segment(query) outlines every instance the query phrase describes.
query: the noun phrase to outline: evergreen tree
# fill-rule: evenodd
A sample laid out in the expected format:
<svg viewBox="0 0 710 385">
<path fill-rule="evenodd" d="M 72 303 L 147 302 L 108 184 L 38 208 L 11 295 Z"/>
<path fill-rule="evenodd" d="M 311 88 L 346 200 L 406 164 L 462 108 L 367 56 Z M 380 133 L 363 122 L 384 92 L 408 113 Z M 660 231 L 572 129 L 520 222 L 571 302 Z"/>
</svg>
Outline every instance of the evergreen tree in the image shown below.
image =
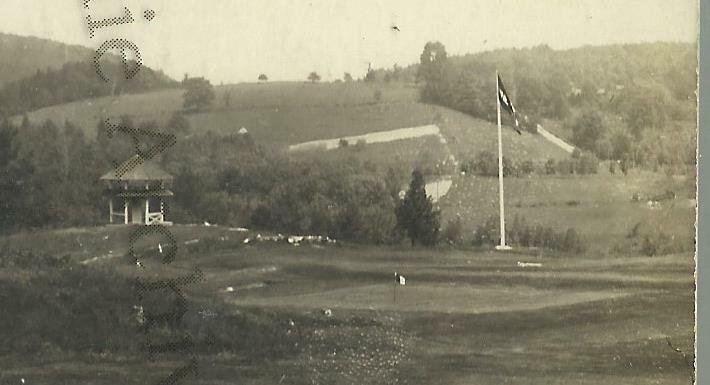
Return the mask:
<svg viewBox="0 0 710 385">
<path fill-rule="evenodd" d="M 22 182 L 21 175 L 30 171 L 29 168 L 23 169 L 27 164 L 23 162 L 19 162 L 17 156 L 17 146 L 16 142 L 17 132 L 16 128 L 7 120 L 3 120 L 0 124 L 0 211 L 5 214 L 0 215 L 0 231 L 7 229 L 15 225 L 15 218 L 21 205 L 22 194 Z"/>
<path fill-rule="evenodd" d="M 409 189 L 406 193 L 404 198 L 396 209 L 397 227 L 401 230 L 406 232 L 413 246 L 419 244 L 426 246 L 432 246 L 437 243 L 440 224 L 439 211 L 434 209 L 431 198 L 426 196 L 424 176 L 419 170 L 414 170 L 412 174 L 412 179 Z"/>
</svg>

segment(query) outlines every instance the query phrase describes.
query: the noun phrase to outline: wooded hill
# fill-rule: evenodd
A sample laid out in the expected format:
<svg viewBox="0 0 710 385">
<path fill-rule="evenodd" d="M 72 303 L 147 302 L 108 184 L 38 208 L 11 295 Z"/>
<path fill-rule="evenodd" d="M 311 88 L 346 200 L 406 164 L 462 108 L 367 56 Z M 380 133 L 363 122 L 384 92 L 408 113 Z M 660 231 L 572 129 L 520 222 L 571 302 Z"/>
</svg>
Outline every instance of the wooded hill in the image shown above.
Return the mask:
<svg viewBox="0 0 710 385">
<path fill-rule="evenodd" d="M 502 49 L 461 56 L 447 56 L 445 45 L 437 42 L 427 43 L 421 57 L 437 57 L 424 67 L 421 62 L 404 68 L 398 67 L 376 70 L 366 80 L 418 82 L 425 84 L 422 100 L 447 105 L 480 118 L 495 119 L 495 98 L 490 96 L 491 90 L 495 90 L 495 71 L 499 72 L 519 111 L 525 114 L 549 118 L 565 119 L 575 107 L 591 106 L 618 111 L 632 103 L 622 100 L 622 96 L 653 95 L 658 102 L 695 102 L 697 55 L 697 45 L 687 43 L 650 43 L 583 47 L 565 50 L 554 50 L 545 45 L 522 49 Z"/>
<path fill-rule="evenodd" d="M 108 95 L 142 92 L 173 86 L 177 83 L 161 72 L 145 67 L 132 79 L 108 83 L 100 79 L 93 63 L 94 51 L 85 47 L 72 46 L 41 39 L 0 34 L 0 117 L 24 113 L 44 107 Z M 121 73 L 123 65 L 117 58 L 106 55 L 102 65 L 106 73 Z"/>
<path fill-rule="evenodd" d="M 86 47 L 74 45 L 69 45 L 45 39 L 10 34 L 0 33 L 0 87 L 23 78 L 31 76 L 38 70 L 55 70 L 70 62 L 78 62 L 91 60 L 95 51 Z"/>
<path fill-rule="evenodd" d="M 445 46 L 438 42 L 430 42 L 424 47 L 420 63 L 409 67 L 375 71 L 366 78 L 377 81 L 415 81 L 421 84 L 421 101 L 446 106 L 492 122 L 496 121 L 495 72 L 499 72 L 526 128 L 533 132 L 538 123 L 553 120 L 560 123 L 549 125 L 555 133 L 604 159 L 616 159 L 640 165 L 693 164 L 694 157 L 675 159 L 679 153 L 695 153 L 697 60 L 695 43 L 654 43 L 615 45 L 597 47 L 589 46 L 566 50 L 553 50 L 547 46 L 522 49 L 502 49 L 469 55 L 448 57 Z"/>
</svg>

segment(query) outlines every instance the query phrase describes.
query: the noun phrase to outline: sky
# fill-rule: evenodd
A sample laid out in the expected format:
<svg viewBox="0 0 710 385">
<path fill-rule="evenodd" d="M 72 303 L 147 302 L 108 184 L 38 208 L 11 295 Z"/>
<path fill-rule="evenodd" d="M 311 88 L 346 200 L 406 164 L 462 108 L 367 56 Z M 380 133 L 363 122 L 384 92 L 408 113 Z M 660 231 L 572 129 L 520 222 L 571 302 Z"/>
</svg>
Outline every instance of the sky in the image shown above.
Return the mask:
<svg viewBox="0 0 710 385">
<path fill-rule="evenodd" d="M 192 76 L 205 76 L 215 84 L 255 81 L 260 73 L 268 74 L 270 80 L 304 80 L 311 71 L 317 71 L 325 81 L 342 77 L 345 71 L 362 78 L 370 63 L 376 68 L 416 64 L 426 41 L 442 41 L 450 55 L 473 53 L 499 48 L 522 48 L 545 44 L 557 50 L 587 45 L 665 41 L 693 42 L 697 40 L 697 0 L 687 0 L 359 0 L 88 0 L 89 8 L 84 7 L 84 0 L 1 0 L 0 5 L 0 32 L 34 36 L 95 48 L 108 39 L 122 38 L 130 40 L 138 46 L 145 65 L 162 70 L 178 80 L 187 72 Z M 99 20 L 123 15 L 122 7 L 127 7 L 133 16 L 133 23 L 99 29 L 93 38 L 89 37 L 86 16 Z M 149 22 L 144 16 L 144 10 L 155 10 L 156 16 Z"/>
</svg>

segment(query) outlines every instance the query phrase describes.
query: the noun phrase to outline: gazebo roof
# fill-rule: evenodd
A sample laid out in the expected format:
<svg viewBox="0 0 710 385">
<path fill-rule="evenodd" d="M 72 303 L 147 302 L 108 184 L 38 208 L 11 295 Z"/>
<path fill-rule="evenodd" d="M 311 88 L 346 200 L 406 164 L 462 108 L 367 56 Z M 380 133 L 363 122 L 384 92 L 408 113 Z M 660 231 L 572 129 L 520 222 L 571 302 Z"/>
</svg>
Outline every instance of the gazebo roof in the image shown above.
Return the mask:
<svg viewBox="0 0 710 385">
<path fill-rule="evenodd" d="M 134 155 L 115 169 L 107 173 L 100 178 L 101 180 L 116 181 L 157 181 L 172 180 L 173 176 L 168 173 L 155 163 L 150 161 L 142 160 L 138 155 Z M 121 175 L 117 175 L 117 170 L 130 170 Z"/>
</svg>

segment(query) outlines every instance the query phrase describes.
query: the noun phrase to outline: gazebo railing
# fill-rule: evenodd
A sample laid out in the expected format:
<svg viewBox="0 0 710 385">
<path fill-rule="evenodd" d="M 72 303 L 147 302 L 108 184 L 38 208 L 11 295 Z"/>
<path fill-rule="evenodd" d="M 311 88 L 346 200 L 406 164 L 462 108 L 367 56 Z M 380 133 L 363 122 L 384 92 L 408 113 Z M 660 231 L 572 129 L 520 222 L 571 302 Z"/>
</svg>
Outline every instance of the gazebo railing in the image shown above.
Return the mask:
<svg viewBox="0 0 710 385">
<path fill-rule="evenodd" d="M 160 212 L 157 212 L 153 213 L 148 213 L 147 217 L 146 218 L 146 225 L 159 224 L 163 224 L 164 222 L 164 214 Z"/>
</svg>

